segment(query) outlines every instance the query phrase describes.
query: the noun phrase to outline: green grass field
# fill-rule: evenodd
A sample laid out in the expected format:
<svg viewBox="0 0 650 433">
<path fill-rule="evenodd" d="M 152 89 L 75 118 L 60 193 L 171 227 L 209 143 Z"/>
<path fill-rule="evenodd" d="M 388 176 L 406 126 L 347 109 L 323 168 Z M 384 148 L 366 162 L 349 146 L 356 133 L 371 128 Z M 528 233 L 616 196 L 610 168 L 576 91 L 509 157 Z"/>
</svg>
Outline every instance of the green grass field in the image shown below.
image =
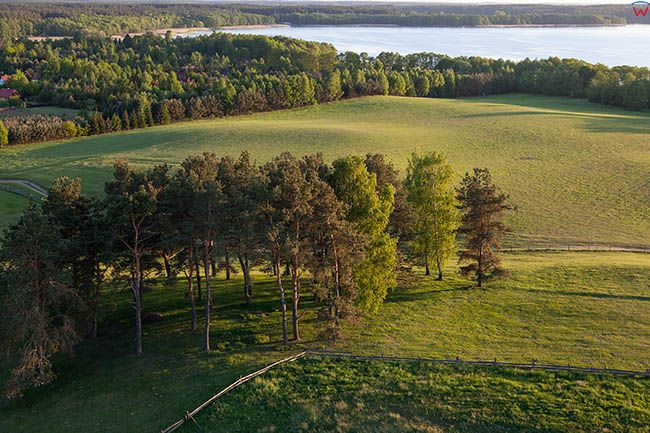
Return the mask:
<svg viewBox="0 0 650 433">
<path fill-rule="evenodd" d="M 218 277 L 212 335 L 216 351 L 207 357 L 199 350 L 201 336 L 188 331 L 189 308 L 181 279 L 171 285 L 157 284 L 144 298 L 145 313 L 158 312 L 164 317 L 161 322 L 144 324 L 144 357 L 132 357 L 133 341 L 132 309 L 126 287 L 116 287 L 106 294 L 98 341 L 82 345 L 73 361 L 63 358 L 55 364 L 60 377 L 51 385 L 27 393 L 23 399 L 0 409 L 0 432 L 151 432 L 160 430 L 245 373 L 306 347 L 329 347 L 362 353 L 493 359 L 527 362 L 531 360 L 636 369 L 648 368 L 647 350 L 650 345 L 650 293 L 650 255 L 630 253 L 506 253 L 504 263 L 512 272 L 512 279 L 492 282 L 484 289 L 475 289 L 450 266 L 448 281 L 440 282 L 427 278 L 404 279 L 377 315 L 344 325 L 345 338 L 332 344 L 318 341 L 321 324 L 308 294 L 303 297 L 302 344 L 292 343 L 288 351 L 282 348 L 276 291 L 269 277 L 257 273 L 253 306 L 244 308 L 239 277 L 229 283 Z M 648 418 L 648 381 L 627 379 L 486 370 L 447 371 L 410 365 L 392 379 L 398 390 L 385 389 L 386 406 L 374 406 L 373 389 L 382 389 L 377 371 L 391 372 L 394 367 L 378 365 L 359 370 L 360 366 L 330 368 L 309 362 L 274 373 L 253 386 L 257 389 L 291 372 L 312 372 L 319 375 L 292 378 L 301 386 L 274 393 L 275 400 L 266 394 L 235 395 L 214 413 L 232 421 L 232 403 L 244 401 L 254 405 L 230 431 L 255 431 L 256 424 L 247 424 L 260 408 L 271 410 L 290 397 L 287 408 L 299 407 L 292 430 L 272 429 L 273 423 L 285 421 L 286 411 L 279 412 L 266 431 L 299 431 L 313 409 L 321 407 L 323 417 L 337 413 L 354 427 L 359 407 L 350 406 L 350 376 L 363 391 L 361 402 L 368 405 L 367 426 L 377 426 L 381 416 L 394 412 L 387 424 L 396 432 L 412 432 L 425 421 L 440 422 L 441 431 L 514 431 L 547 433 L 572 430 L 523 428 L 521 424 L 530 413 L 535 426 L 567 417 L 568 427 L 582 419 L 604 419 L 612 432 L 622 431 L 613 422 L 634 418 L 638 423 Z M 294 398 L 307 386 L 313 398 Z M 473 428 L 444 430 L 450 425 L 465 426 L 474 420 Z M 210 411 L 199 422 L 209 428 Z M 321 402 L 328 393 L 334 393 L 334 401 Z M 424 381 L 411 380 L 424 369 Z M 480 395 L 489 403 L 478 407 Z M 334 383 L 342 368 L 340 386 Z M 423 390 L 421 401 L 412 397 Z M 437 399 L 443 394 L 449 405 Z M 459 381 L 468 387 L 456 389 Z M 400 425 L 398 415 L 408 421 Z M 480 423 L 492 427 L 479 430 Z M 607 431 L 595 427 L 589 431 Z"/>
<path fill-rule="evenodd" d="M 427 433 L 576 433 L 585 432 L 640 433 L 650 431 L 650 380 L 604 376 L 500 369 L 492 367 L 482 368 L 431 365 L 426 363 L 389 363 L 376 361 L 322 360 L 302 359 L 293 363 L 283 365 L 229 393 L 195 418 L 202 431 L 191 421 L 181 431 L 189 433 L 198 431 L 240 433 L 284 432 Z"/>
<path fill-rule="evenodd" d="M 24 208 L 29 205 L 29 200 L 19 195 L 0 190 L 0 234 L 10 225 L 10 223 L 16 220 Z"/>
<path fill-rule="evenodd" d="M 400 169 L 404 169 L 408 155 L 415 150 L 438 150 L 446 153 L 459 175 L 475 166 L 487 166 L 518 208 L 510 219 L 513 232 L 510 238 L 520 244 L 612 243 L 622 245 L 650 245 L 650 194 L 645 187 L 650 166 L 650 114 L 601 107 L 581 100 L 524 95 L 504 95 L 457 100 L 381 97 L 349 100 L 316 107 L 223 119 L 192 122 L 55 143 L 0 149 L 0 176 L 26 178 L 47 185 L 55 176 L 80 176 L 88 192 L 99 194 L 111 173 L 111 166 L 116 158 L 128 157 L 131 162 L 143 166 L 159 162 L 177 163 L 188 154 L 211 151 L 221 154 L 235 154 L 247 148 L 261 162 L 286 149 L 298 154 L 322 152 L 329 160 L 345 154 L 385 153 Z"/>
</svg>

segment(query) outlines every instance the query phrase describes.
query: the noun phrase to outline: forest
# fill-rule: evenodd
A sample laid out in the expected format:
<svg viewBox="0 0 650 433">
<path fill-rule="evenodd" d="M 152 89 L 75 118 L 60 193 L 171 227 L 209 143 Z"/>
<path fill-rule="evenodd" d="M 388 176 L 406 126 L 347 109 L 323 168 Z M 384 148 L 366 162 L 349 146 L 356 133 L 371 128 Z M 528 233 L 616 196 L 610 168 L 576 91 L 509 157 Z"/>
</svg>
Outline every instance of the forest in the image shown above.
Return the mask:
<svg viewBox="0 0 650 433">
<path fill-rule="evenodd" d="M 379 4 L 359 5 L 316 5 L 258 4 L 251 3 L 210 5 L 188 4 L 81 4 L 69 3 L 59 4 L 6 2 L 0 5 L 0 46 L 15 37 L 26 36 L 105 36 L 174 27 L 205 27 L 216 28 L 221 26 L 284 23 L 299 25 L 381 24 L 385 25 L 449 27 L 499 25 L 618 25 L 643 22 L 632 13 L 628 5 L 607 6 L 525 5 L 437 5 L 433 4 L 383 5 Z"/>
<path fill-rule="evenodd" d="M 584 98 L 593 102 L 636 110 L 647 109 L 650 98 L 650 70 L 641 67 L 593 65 L 580 60 L 555 58 L 515 61 L 474 57 L 454 57 L 432 53 L 400 54 L 382 53 L 376 57 L 348 52 L 338 54 L 332 45 L 288 38 L 218 33 L 194 38 L 173 38 L 169 32 L 164 38 L 153 35 L 126 37 L 120 40 L 81 37 L 52 41 L 13 40 L 0 52 L 0 71 L 10 76 L 4 86 L 20 91 L 21 97 L 4 103 L 11 105 L 53 105 L 81 110 L 78 118 L 65 120 L 50 116 L 5 116 L 0 122 L 0 144 L 17 144 L 99 134 L 139 128 L 185 120 L 227 116 L 292 108 L 367 95 L 386 95 L 439 98 L 452 98 L 516 92 Z"/>
<path fill-rule="evenodd" d="M 144 171 L 135 170 L 125 161 L 116 161 L 113 178 L 105 185 L 105 198 L 99 199 L 82 194 L 80 180 L 63 177 L 54 181 L 46 199 L 27 208 L 19 221 L 5 232 L 0 251 L 0 335 L 6 343 L 2 356 L 11 371 L 3 393 L 8 398 L 18 397 L 27 389 L 47 384 L 55 378 L 51 359 L 58 354 L 70 353 L 78 342 L 97 337 L 97 315 L 106 285 L 127 283 L 134 305 L 135 354 L 143 354 L 142 309 L 147 297 L 147 280 L 161 276 L 172 279 L 184 274 L 187 283 L 186 300 L 192 306 L 187 328 L 197 333 L 198 314 L 204 314 L 202 350 L 209 353 L 214 344 L 210 333 L 211 313 L 220 296 L 212 291 L 211 278 L 218 268 L 225 269 L 227 280 L 236 263 L 243 276 L 242 302 L 249 306 L 255 295 L 252 269 L 261 269 L 275 276 L 283 343 L 300 339 L 300 298 L 310 296 L 320 304 L 325 338 L 337 339 L 341 320 L 377 312 L 391 289 L 397 287 L 397 268 L 419 266 L 443 281 L 445 265 L 457 254 L 457 237 L 463 241 L 459 256 L 460 272 L 471 277 L 480 288 L 489 279 L 506 275 L 498 256 L 504 231 L 503 216 L 512 207 L 507 196 L 494 184 L 487 168 L 469 171 L 458 186 L 453 184 L 453 170 L 442 154 L 412 154 L 404 180 L 382 154 L 340 158 L 329 164 L 318 154 L 298 158 L 286 152 L 259 166 L 245 152 L 236 158 L 207 153 L 187 157 L 176 170 L 161 164 Z M 196 302 L 204 299 L 203 310 Z"/>
</svg>

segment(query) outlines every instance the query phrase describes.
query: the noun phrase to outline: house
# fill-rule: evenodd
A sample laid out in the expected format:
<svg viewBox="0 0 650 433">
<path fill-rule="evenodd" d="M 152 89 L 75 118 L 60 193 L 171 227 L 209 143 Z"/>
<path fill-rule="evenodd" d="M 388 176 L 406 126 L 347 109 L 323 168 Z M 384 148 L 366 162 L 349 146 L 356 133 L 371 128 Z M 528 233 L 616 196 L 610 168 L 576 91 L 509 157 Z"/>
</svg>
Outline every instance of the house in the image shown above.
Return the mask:
<svg viewBox="0 0 650 433">
<path fill-rule="evenodd" d="M 0 89 L 0 100 L 16 98 L 20 98 L 20 94 L 17 90 L 8 88 L 2 88 L 4 89 Z"/>
<path fill-rule="evenodd" d="M 6 83 L 8 82 L 11 77 L 12 76 L 8 75 L 4 74 L 6 75 L 0 75 L 0 86 L 2 86 Z"/>
</svg>

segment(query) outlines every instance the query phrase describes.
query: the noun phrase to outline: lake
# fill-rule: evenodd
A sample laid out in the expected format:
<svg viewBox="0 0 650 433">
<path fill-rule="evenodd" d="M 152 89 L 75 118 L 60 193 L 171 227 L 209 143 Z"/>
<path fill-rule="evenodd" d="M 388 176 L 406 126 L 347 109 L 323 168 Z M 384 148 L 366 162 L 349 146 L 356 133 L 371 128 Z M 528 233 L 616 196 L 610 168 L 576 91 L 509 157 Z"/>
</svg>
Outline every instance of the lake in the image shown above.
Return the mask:
<svg viewBox="0 0 650 433">
<path fill-rule="evenodd" d="M 404 54 L 427 51 L 452 55 L 478 56 L 519 60 L 526 58 L 545 58 L 551 56 L 582 59 L 594 63 L 603 63 L 610 66 L 621 65 L 650 66 L 650 57 L 645 50 L 646 41 L 650 40 L 650 25 L 631 25 L 622 27 L 501 28 L 444 28 L 321 26 L 260 28 L 250 29 L 230 29 L 225 31 L 240 34 L 258 34 L 270 36 L 280 35 L 309 40 L 332 43 L 339 51 L 366 52 L 373 56 L 385 50 Z"/>
</svg>

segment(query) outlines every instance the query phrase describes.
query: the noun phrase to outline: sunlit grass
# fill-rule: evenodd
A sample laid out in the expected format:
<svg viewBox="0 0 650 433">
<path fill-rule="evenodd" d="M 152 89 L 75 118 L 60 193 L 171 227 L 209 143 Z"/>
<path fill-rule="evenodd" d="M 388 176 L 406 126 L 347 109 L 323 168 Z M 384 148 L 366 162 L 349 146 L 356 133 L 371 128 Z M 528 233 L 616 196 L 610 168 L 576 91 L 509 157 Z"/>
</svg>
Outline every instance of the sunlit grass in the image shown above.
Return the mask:
<svg viewBox="0 0 650 433">
<path fill-rule="evenodd" d="M 650 379 L 535 371 L 509 370 L 493 367 L 479 368 L 435 365 L 424 363 L 395 363 L 376 361 L 327 360 L 302 359 L 293 363 L 283 365 L 229 393 L 196 417 L 196 422 L 204 432 L 252 433 L 264 432 L 449 433 L 574 433 L 585 432 L 646 433 L 650 424 Z M 190 421 L 181 431 L 194 433 L 198 427 Z"/>
<path fill-rule="evenodd" d="M 111 176 L 111 164 L 118 158 L 127 158 L 136 165 L 147 166 L 158 162 L 177 163 L 188 154 L 210 151 L 220 154 L 236 154 L 246 148 L 261 162 L 284 150 L 300 154 L 321 152 L 330 160 L 345 154 L 384 153 L 403 171 L 410 153 L 416 150 L 438 150 L 447 154 L 459 178 L 469 168 L 487 166 L 497 182 L 519 208 L 509 219 L 513 232 L 509 238 L 518 244 L 611 243 L 629 245 L 648 245 L 650 237 L 650 194 L 645 187 L 650 166 L 650 115 L 594 105 L 581 100 L 525 95 L 502 95 L 457 100 L 383 97 L 362 98 L 302 109 L 223 119 L 190 122 L 56 143 L 13 147 L 0 150 L 0 176 L 24 177 L 46 185 L 57 176 L 80 176 L 88 193 L 102 194 L 104 182 Z"/>
<path fill-rule="evenodd" d="M 345 339 L 332 343 L 317 340 L 322 326 L 308 292 L 303 294 L 302 344 L 292 343 L 288 350 L 282 348 L 277 294 L 271 278 L 258 272 L 255 277 L 254 303 L 245 308 L 239 274 L 230 283 L 218 276 L 212 330 L 214 353 L 206 356 L 201 350 L 201 332 L 189 332 L 189 303 L 184 294 L 184 280 L 155 284 L 144 296 L 144 313 L 159 312 L 163 320 L 144 325 L 144 357 L 133 357 L 133 313 L 126 287 L 118 286 L 105 294 L 99 338 L 82 346 L 73 360 L 60 359 L 55 366 L 59 376 L 52 385 L 27 393 L 24 399 L 0 409 L 0 432 L 135 432 L 158 431 L 195 407 L 240 376 L 305 347 L 328 347 L 360 353 L 431 357 L 483 358 L 527 362 L 536 360 L 598 367 L 648 369 L 647 350 L 650 345 L 650 318 L 647 313 L 650 300 L 650 255 L 627 253 L 584 253 L 506 254 L 504 265 L 513 272 L 511 279 L 490 282 L 485 289 L 476 289 L 449 266 L 447 282 L 437 282 L 431 278 L 418 278 L 393 292 L 376 316 L 363 318 L 344 326 Z M 549 418 L 541 418 L 544 405 L 557 405 L 583 382 L 586 394 L 575 394 L 570 407 L 588 416 L 602 414 L 602 408 L 620 407 L 627 412 L 631 404 L 647 412 L 647 388 L 635 388 L 621 378 L 593 379 L 589 377 L 484 371 L 427 370 L 436 380 L 413 381 L 409 366 L 401 377 L 367 375 L 354 366 L 309 364 L 307 374 L 285 384 L 299 393 L 305 385 L 311 392 L 295 399 L 294 390 L 284 388 L 276 397 L 288 407 L 321 408 L 325 417 L 338 413 L 353 426 L 377 426 L 386 406 L 371 406 L 370 394 L 381 396 L 380 379 L 401 381 L 386 397 L 392 412 L 408 419 L 406 426 L 442 419 L 461 425 L 470 413 L 495 424 L 512 415 L 520 400 L 491 401 L 501 388 L 510 398 L 521 393 L 525 403 L 546 389 L 554 390 L 540 400 L 543 408 L 521 405 L 514 419 L 555 420 L 564 412 L 549 412 Z M 367 390 L 362 396 L 368 418 L 358 417 L 354 409 L 341 408 L 321 402 L 322 392 L 342 393 L 340 400 L 350 405 L 346 376 L 353 377 L 357 386 Z M 267 400 L 267 394 L 244 398 L 256 405 L 242 410 L 242 423 L 264 408 L 275 408 L 279 401 L 269 398 L 265 406 L 256 404 L 257 399 Z M 625 419 L 625 412 L 611 412 L 606 419 Z M 451 402 L 449 408 L 440 407 L 442 392 Z M 477 395 L 490 396 L 481 410 Z M 269 424 L 282 421 L 285 412 L 280 411 L 277 419 L 268 419 Z M 502 429 L 465 431 L 539 431 Z M 458 382 L 467 384 L 468 389 L 455 389 Z M 467 408 L 452 402 L 469 401 Z M 603 405 L 611 397 L 614 406 Z M 300 431 L 301 423 L 291 424 Z M 330 376 L 325 383 L 320 375 Z M 422 400 L 413 397 L 422 392 Z M 622 400 L 634 397 L 630 404 Z M 288 372 L 302 372 L 303 367 Z M 255 424 L 232 424 L 238 427 Z M 341 387 L 335 382 L 340 375 Z"/>
</svg>

